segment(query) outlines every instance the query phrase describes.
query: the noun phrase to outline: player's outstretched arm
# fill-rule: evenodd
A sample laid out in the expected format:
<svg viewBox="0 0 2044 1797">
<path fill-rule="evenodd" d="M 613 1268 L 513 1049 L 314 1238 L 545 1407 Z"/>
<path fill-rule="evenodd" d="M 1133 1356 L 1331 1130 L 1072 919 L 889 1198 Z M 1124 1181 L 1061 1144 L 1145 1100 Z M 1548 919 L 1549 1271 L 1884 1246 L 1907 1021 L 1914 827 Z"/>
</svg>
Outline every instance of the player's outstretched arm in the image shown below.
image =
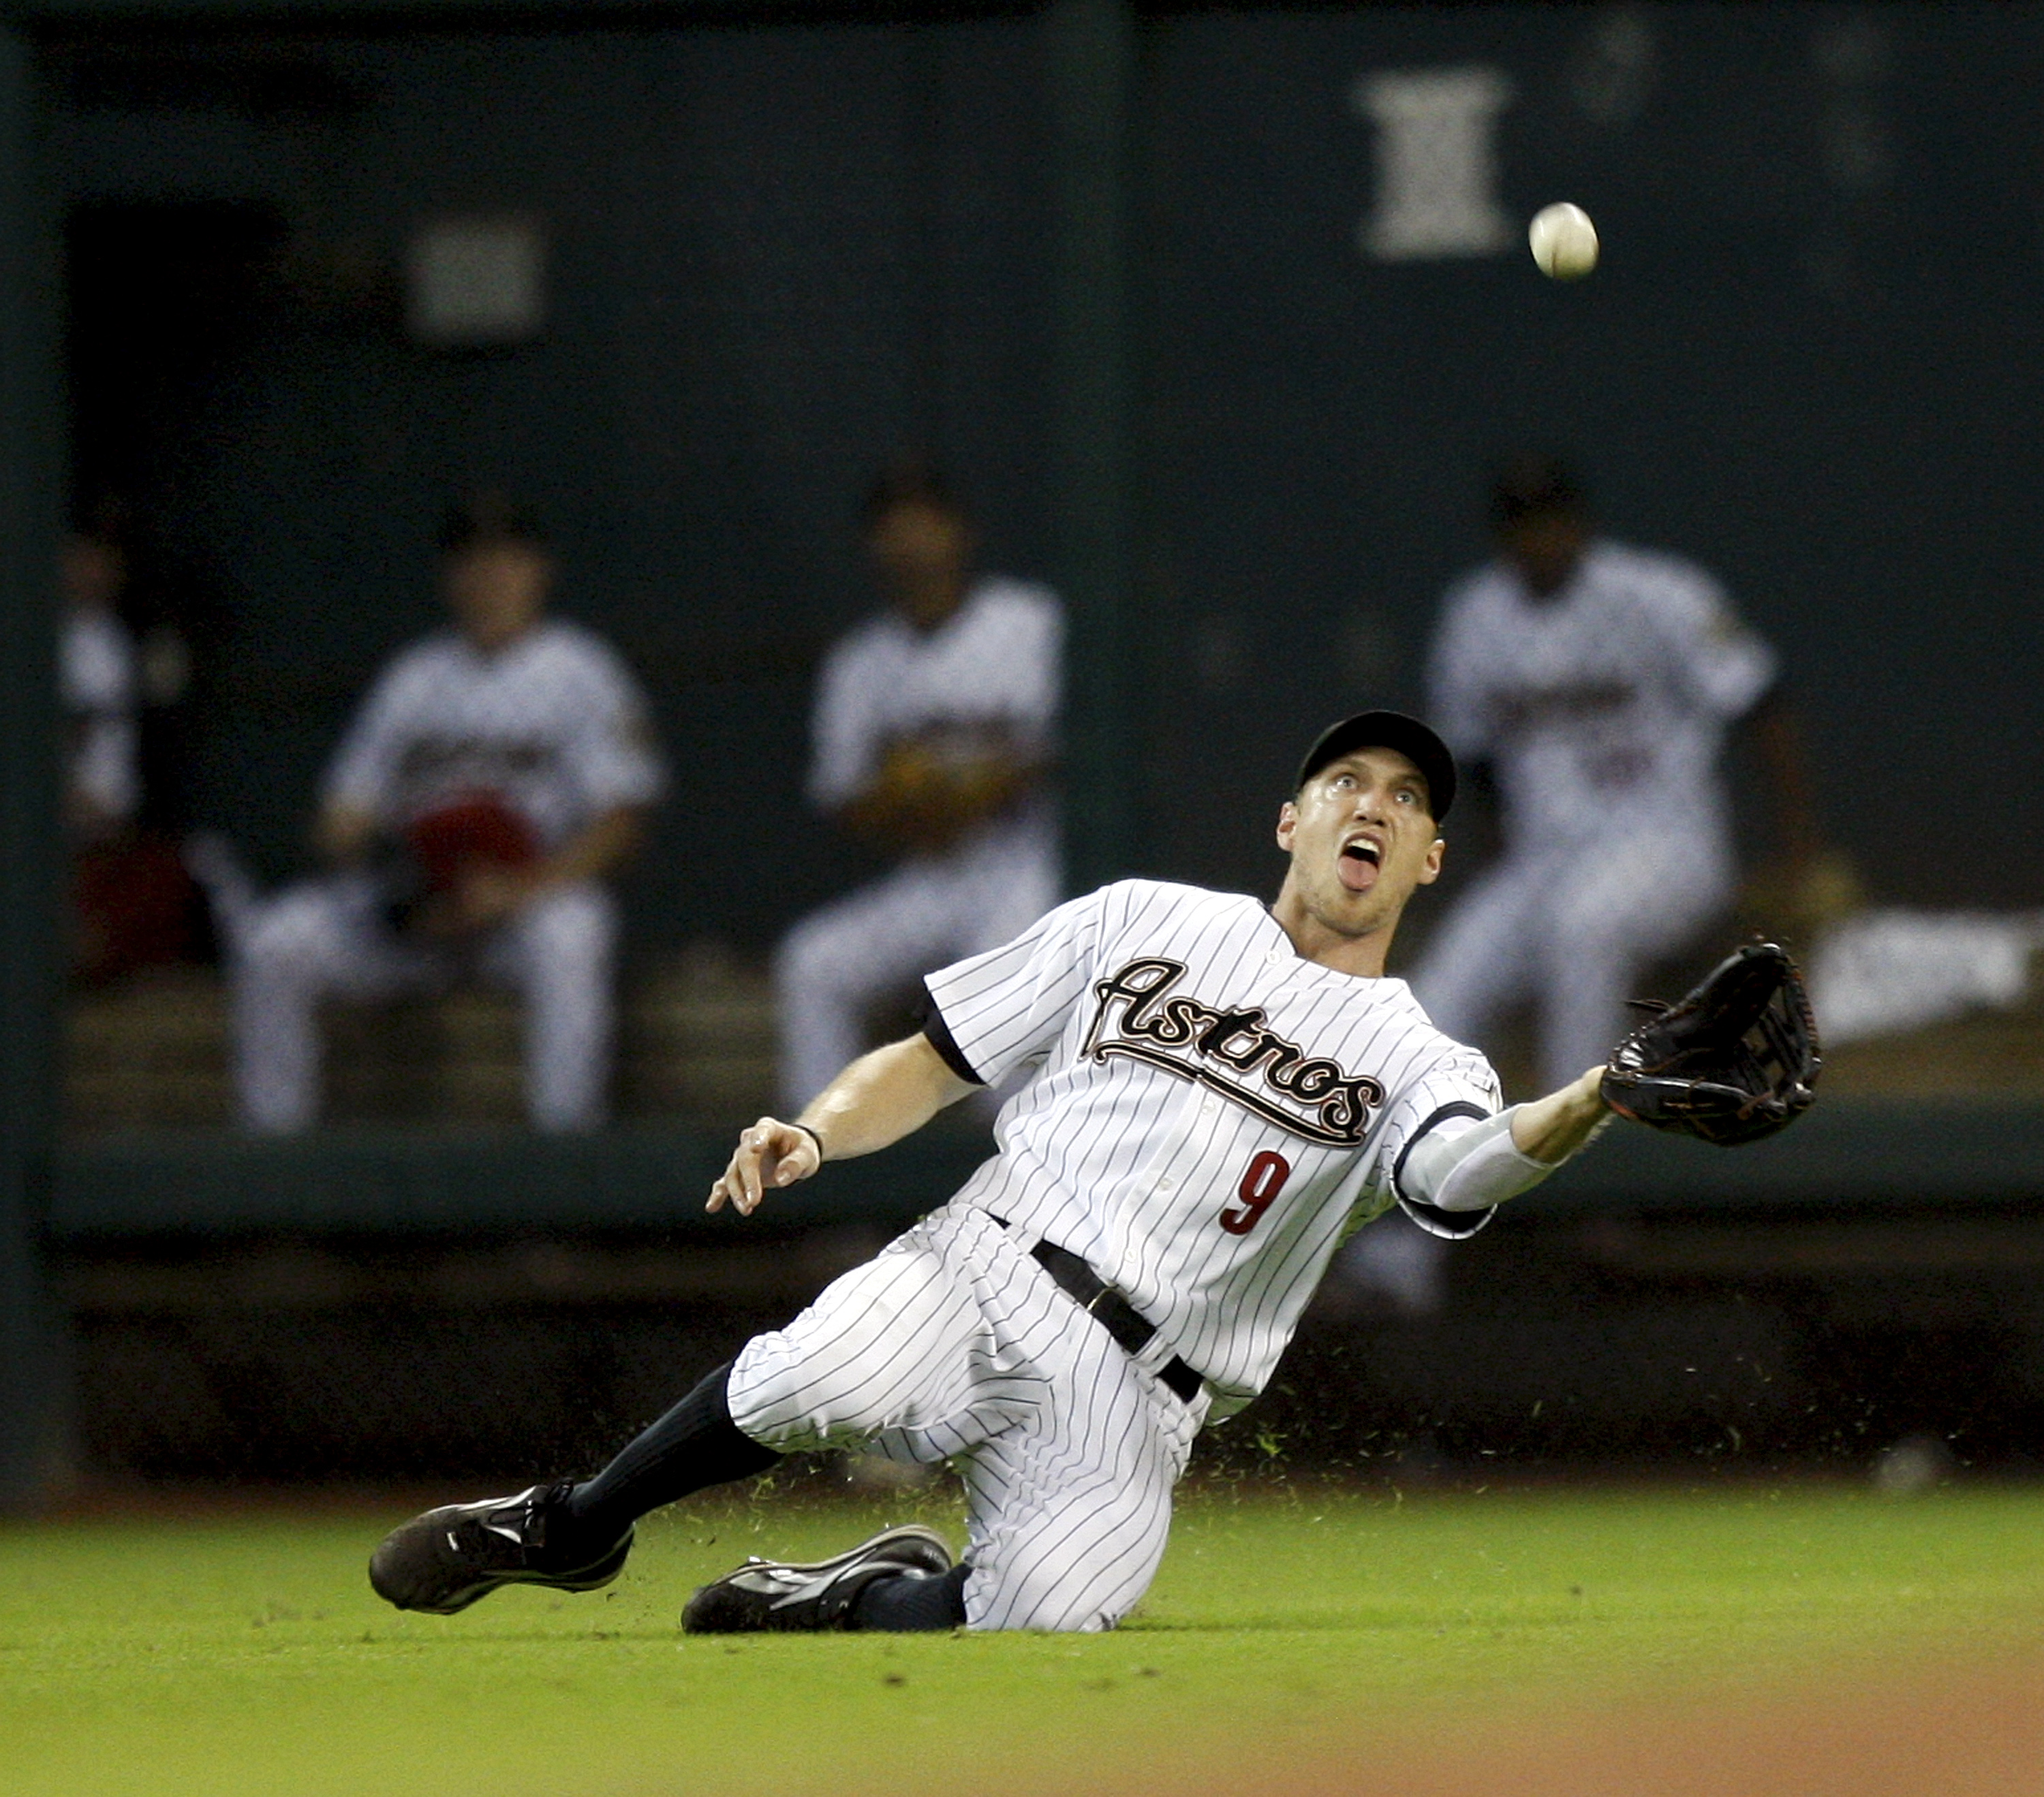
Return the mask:
<svg viewBox="0 0 2044 1797">
<path fill-rule="evenodd" d="M 1591 1069 L 1566 1086 L 1546 1096 L 1516 1107 L 1510 1130 L 1514 1146 L 1531 1159 L 1552 1165 L 1565 1161 L 1585 1146 L 1611 1112 L 1600 1092 L 1604 1069 L 1602 1066 Z"/>
<path fill-rule="evenodd" d="M 1530 1190 L 1592 1140 L 1612 1114 L 1600 1088 L 1604 1069 L 1598 1067 L 1546 1097 L 1516 1105 L 1476 1123 L 1452 1118 L 1422 1135 L 1402 1155 L 1398 1179 L 1401 1196 L 1450 1212 L 1487 1210 Z"/>
<path fill-rule="evenodd" d="M 793 1123 L 765 1116 L 743 1131 L 725 1172 L 712 1186 L 706 1208 L 716 1213 L 728 1202 L 743 1215 L 751 1215 L 769 1189 L 782 1188 L 814 1175 L 824 1158 L 844 1159 L 876 1152 L 916 1131 L 943 1108 L 980 1088 L 955 1074 L 924 1035 L 919 1034 L 873 1050 L 847 1066 Z"/>
</svg>

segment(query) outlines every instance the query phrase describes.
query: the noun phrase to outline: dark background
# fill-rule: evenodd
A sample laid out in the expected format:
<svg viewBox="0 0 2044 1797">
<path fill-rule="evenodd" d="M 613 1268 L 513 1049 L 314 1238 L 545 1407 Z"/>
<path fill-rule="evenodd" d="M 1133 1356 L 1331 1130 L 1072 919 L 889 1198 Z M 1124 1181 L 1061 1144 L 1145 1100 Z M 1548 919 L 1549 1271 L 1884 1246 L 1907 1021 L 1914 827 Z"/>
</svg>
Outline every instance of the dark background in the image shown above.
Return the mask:
<svg viewBox="0 0 2044 1797">
<path fill-rule="evenodd" d="M 2030 8 L 1770 7 L 1373 9 L 1358 15 L 1218 15 L 1171 23 L 1159 31 L 1157 181 L 1163 302 L 1155 341 L 1172 616 L 1223 620 L 1239 647 L 1224 726 L 1178 731 L 1176 751 L 1207 778 L 1231 765 L 1268 789 L 1304 722 L 1381 689 L 1407 700 L 1443 582 L 1477 553 L 1480 470 L 1501 447 L 1554 443 L 1577 450 L 1613 533 L 1689 555 L 1718 572 L 1785 657 L 1813 741 L 1827 820 L 1886 897 L 1908 903 L 2031 899 L 2044 883 L 2031 801 L 2039 770 L 2033 707 L 2043 635 L 2032 596 L 2044 523 L 2035 499 L 2044 241 L 2035 114 L 2044 23 Z M 1544 282 L 1521 252 L 1473 262 L 1373 265 L 1353 247 L 1371 198 L 1369 135 L 1347 95 L 1366 70 L 1493 64 L 1516 86 L 1500 134 L 1505 210 L 1520 220 L 1552 198 L 1574 198 L 1599 222 L 1606 256 L 1579 287 Z M 1239 878 L 1210 824 L 1171 834 L 1170 862 Z M 1952 854 L 1896 853 L 1895 829 L 1931 820 Z"/>
<path fill-rule="evenodd" d="M 857 502 L 881 459 L 927 440 L 962 470 L 997 563 L 1032 567 L 1041 560 L 1040 205 L 1032 26 L 1001 21 L 915 29 L 874 27 L 79 46 L 62 58 L 53 156 L 68 189 L 79 476 L 119 478 L 221 629 L 223 687 L 205 733 L 196 808 L 248 842 L 273 875 L 291 870 L 323 758 L 380 659 L 438 618 L 430 548 L 441 509 L 463 486 L 497 484 L 530 497 L 559 538 L 561 606 L 616 639 L 648 685 L 678 779 L 639 893 L 642 940 L 723 934 L 755 947 L 847 877 L 845 865 L 793 846 L 812 665 L 828 639 L 870 607 L 854 543 Z M 440 352 L 409 343 L 402 326 L 401 258 L 413 227 L 439 214 L 535 214 L 551 237 L 548 331 L 537 344 L 496 351 Z"/>
<path fill-rule="evenodd" d="M 992 564 L 1046 575 L 1075 539 L 1074 315 L 1055 13 L 1020 9 L 814 23 L 717 12 L 686 28 L 283 32 L 108 23 L 44 37 L 48 167 L 64 245 L 72 488 L 129 492 L 151 547 L 151 601 L 185 624 L 200 666 L 170 821 L 224 827 L 277 879 L 295 871 L 321 764 L 377 665 L 436 618 L 430 544 L 446 499 L 478 481 L 528 495 L 559 536 L 563 606 L 617 641 L 651 691 L 676 781 L 632 899 L 635 942 L 653 951 L 718 938 L 749 956 L 867 866 L 806 814 L 801 789 L 813 672 L 828 642 L 872 606 L 853 539 L 858 496 L 884 457 L 932 444 L 982 513 Z M 2044 15 L 2031 7 L 1772 6 L 1147 11 L 1138 22 L 1129 274 L 1137 371 L 1135 664 L 1108 722 L 1139 800 L 1119 868 L 1267 889 L 1270 812 L 1302 742 L 1328 716 L 1365 703 L 1411 703 L 1441 587 L 1479 554 L 1485 465 L 1525 444 L 1573 448 L 1612 532 L 1712 567 L 1785 656 L 1831 830 L 1881 898 L 1918 904 L 2038 904 L 2038 458 L 2044 309 Z M 686 1215 L 723 1157 L 722 1130 L 671 1119 L 581 1140 L 336 1129 L 293 1144 L 158 1132 L 70 1145 L 24 1177 L 69 1330 L 49 1357 L 78 1395 L 68 1462 L 109 1478 L 409 1476 L 587 1465 L 736 1342 L 957 1185 L 978 1144 L 938 1131 L 818 1183 L 768 1231 Z M 2034 1472 L 2044 1452 L 2044 1110 L 2002 1102 L 1835 1095 L 1782 1142 L 1730 1157 L 1624 1131 L 1457 1252 L 1431 1315 L 1333 1286 L 1253 1419 L 1202 1451 L 1257 1465 L 1261 1430 L 1302 1458 L 1746 1469 L 1846 1463 L 1925 1433 L 1963 1463 Z M 1511 81 L 1497 141 L 1505 213 L 1575 199 L 1602 228 L 1604 263 L 1583 285 L 1544 282 L 1516 241 L 1493 256 L 1387 266 L 1359 246 L 1377 188 L 1374 133 L 1350 96 L 1374 72 L 1477 67 Z M 450 353 L 406 337 L 402 266 L 411 233 L 436 217 L 504 213 L 539 218 L 550 241 L 547 329 L 524 347 Z"/>
<path fill-rule="evenodd" d="M 2044 20 L 2027 7 L 1777 6 L 1222 11 L 1144 19 L 1138 177 L 1141 708 L 1124 721 L 1145 778 L 1132 867 L 1227 884 L 1269 882 L 1264 813 L 1311 727 L 1362 701 L 1409 702 L 1441 586 L 1479 553 L 1481 470 L 1499 451 L 1532 443 L 1575 449 L 1614 533 L 1690 555 L 1719 573 L 1788 662 L 1831 828 L 1885 897 L 1915 903 L 2035 902 L 2044 872 L 2033 816 L 2044 517 L 2032 494 L 2041 440 Z M 292 871 L 320 764 L 373 667 L 434 617 L 430 533 L 451 490 L 486 481 L 530 494 L 560 538 L 563 606 L 616 639 L 651 688 L 678 778 L 635 904 L 642 943 L 719 936 L 752 951 L 860 866 L 808 838 L 798 788 L 814 660 L 871 602 L 851 540 L 856 497 L 881 457 L 932 443 L 982 513 L 992 563 L 1047 572 L 1047 130 L 1042 18 L 1023 13 L 944 21 L 476 36 L 109 37 L 57 52 L 52 156 L 67 216 L 77 480 L 131 490 L 214 652 L 190 805 L 244 839 L 271 875 Z M 1600 225 L 1606 259 L 1586 284 L 1546 283 L 1523 254 L 1385 266 L 1358 247 L 1375 189 L 1373 131 L 1350 92 L 1370 71 L 1477 65 L 1514 85 L 1498 136 L 1507 212 L 1572 197 Z M 399 272 L 409 231 L 438 214 L 530 213 L 550 233 L 548 331 L 529 347 L 450 354 L 406 341 Z"/>
</svg>

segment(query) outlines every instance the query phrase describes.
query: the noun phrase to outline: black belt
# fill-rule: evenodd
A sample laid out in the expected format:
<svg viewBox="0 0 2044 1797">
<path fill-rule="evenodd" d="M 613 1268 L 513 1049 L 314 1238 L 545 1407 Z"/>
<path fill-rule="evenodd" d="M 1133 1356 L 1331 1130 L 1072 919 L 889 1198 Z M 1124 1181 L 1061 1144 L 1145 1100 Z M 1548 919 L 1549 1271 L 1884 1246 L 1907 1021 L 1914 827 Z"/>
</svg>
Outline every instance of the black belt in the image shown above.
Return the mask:
<svg viewBox="0 0 2044 1797">
<path fill-rule="evenodd" d="M 1039 1241 L 1030 1253 L 1055 1282 L 1132 1357 L 1139 1354 L 1156 1335 L 1156 1329 L 1082 1258 L 1047 1241 Z M 1158 1379 L 1185 1403 L 1192 1403 L 1204 1388 L 1204 1377 L 1182 1358 L 1175 1356 L 1155 1371 Z M 1005 1219 L 993 1219 L 1006 1228 Z"/>
</svg>

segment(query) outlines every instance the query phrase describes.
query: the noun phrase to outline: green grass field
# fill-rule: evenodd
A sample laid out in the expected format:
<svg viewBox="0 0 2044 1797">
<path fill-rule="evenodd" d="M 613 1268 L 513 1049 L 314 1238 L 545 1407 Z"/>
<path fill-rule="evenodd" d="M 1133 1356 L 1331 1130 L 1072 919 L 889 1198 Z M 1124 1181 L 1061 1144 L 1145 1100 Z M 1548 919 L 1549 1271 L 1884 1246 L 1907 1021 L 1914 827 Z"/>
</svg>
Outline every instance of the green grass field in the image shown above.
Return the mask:
<svg viewBox="0 0 2044 1797">
<path fill-rule="evenodd" d="M 586 1793 L 1248 1788 L 1274 1761 L 1339 1754 L 1374 1730 L 1441 1727 L 1664 1694 L 1820 1691 L 1961 1656 L 1988 1662 L 2044 1642 L 2044 1491 L 1955 1490 L 1900 1503 L 1839 1488 L 1394 1496 L 1298 1484 L 1189 1492 L 1162 1576 L 1139 1615 L 1117 1634 L 1097 1638 L 680 1638 L 674 1619 L 692 1585 L 752 1551 L 803 1557 L 835 1550 L 883 1519 L 870 1504 L 771 1496 L 690 1506 L 650 1522 L 627 1576 L 608 1593 L 578 1598 L 513 1590 L 452 1619 L 401 1616 L 372 1598 L 362 1567 L 382 1527 L 402 1514 L 201 1515 L 21 1524 L 0 1529 L 0 1785 L 11 1797 L 355 1793 L 573 1797 Z M 955 1532 L 956 1512 L 940 1494 L 888 1507 L 886 1520 L 915 1512 Z"/>
</svg>

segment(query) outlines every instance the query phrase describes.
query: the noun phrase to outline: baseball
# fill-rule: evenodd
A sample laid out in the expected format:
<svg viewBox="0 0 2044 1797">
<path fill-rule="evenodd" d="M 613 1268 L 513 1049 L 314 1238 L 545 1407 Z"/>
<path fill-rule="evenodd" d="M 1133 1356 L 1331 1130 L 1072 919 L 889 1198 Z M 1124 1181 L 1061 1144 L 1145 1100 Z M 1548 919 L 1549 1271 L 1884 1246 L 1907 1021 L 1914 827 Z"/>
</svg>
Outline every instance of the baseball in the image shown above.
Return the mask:
<svg viewBox="0 0 2044 1797">
<path fill-rule="evenodd" d="M 1532 256 L 1541 271 L 1551 278 L 1571 281 L 1587 275 L 1596 266 L 1599 252 L 1598 237 L 1592 221 L 1581 208 L 1570 202 L 1558 202 L 1543 208 L 1531 220 L 1528 236 Z"/>
</svg>

